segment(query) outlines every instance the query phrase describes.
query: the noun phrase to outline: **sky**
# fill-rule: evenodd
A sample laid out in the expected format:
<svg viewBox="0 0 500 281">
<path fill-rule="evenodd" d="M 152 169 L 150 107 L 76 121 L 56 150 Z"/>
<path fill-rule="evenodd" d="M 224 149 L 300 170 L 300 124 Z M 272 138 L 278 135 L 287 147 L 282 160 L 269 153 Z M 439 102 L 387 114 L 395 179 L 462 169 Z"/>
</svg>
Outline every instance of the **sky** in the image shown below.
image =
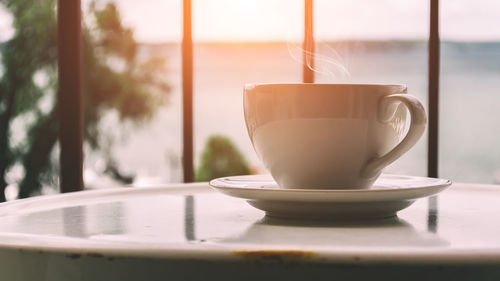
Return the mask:
<svg viewBox="0 0 500 281">
<path fill-rule="evenodd" d="M 294 41 L 301 40 L 303 33 L 303 0 L 193 0 L 193 37 L 195 41 Z M 428 37 L 429 5 L 428 0 L 314 0 L 314 29 L 315 37 L 320 40 L 357 39 L 374 39 L 378 40 L 397 39 L 424 39 Z M 440 32 L 443 39 L 448 40 L 480 41 L 500 40 L 500 0 L 440 0 Z M 125 23 L 134 29 L 136 37 L 140 42 L 153 42 L 180 41 L 182 36 L 182 0 L 115 0 L 121 12 Z M 0 40 L 5 40 L 12 32 L 9 24 L 13 21 L 0 6 Z M 91 0 L 82 0 L 84 8 Z M 103 3 L 110 0 L 97 0 Z"/>
<path fill-rule="evenodd" d="M 349 39 L 425 39 L 428 35 L 429 23 L 429 1 L 423 0 L 314 0 L 314 20 L 315 37 L 322 40 Z M 195 40 L 203 41 L 300 40 L 303 35 L 303 0 L 193 0 L 193 34 Z M 440 31 L 443 39 L 472 41 L 477 40 L 500 40 L 500 1 L 492 0 L 440 0 Z M 181 39 L 182 2 L 178 0 L 118 0 L 126 22 L 135 27 L 138 38 L 142 41 L 177 41 Z"/>
</svg>

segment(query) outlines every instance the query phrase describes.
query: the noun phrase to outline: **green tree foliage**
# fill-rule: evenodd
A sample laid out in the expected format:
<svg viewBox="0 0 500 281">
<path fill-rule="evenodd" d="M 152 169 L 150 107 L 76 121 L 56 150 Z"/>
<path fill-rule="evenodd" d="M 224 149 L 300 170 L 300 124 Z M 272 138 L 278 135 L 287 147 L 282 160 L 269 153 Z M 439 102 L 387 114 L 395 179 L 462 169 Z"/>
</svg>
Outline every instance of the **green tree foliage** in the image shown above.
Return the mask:
<svg viewBox="0 0 500 281">
<path fill-rule="evenodd" d="M 56 163 L 50 160 L 50 156 L 58 140 L 57 93 L 57 33 L 56 0 L 0 0 L 1 4 L 13 15 L 15 33 L 13 37 L 0 45 L 1 59 L 3 74 L 0 78 L 0 201 L 5 201 L 4 190 L 7 184 L 5 177 L 7 170 L 17 162 L 23 165 L 25 172 L 24 178 L 19 184 L 21 197 L 29 196 L 41 187 L 41 180 L 51 178 Z M 166 72 L 164 59 L 155 57 L 146 59 L 138 55 L 139 45 L 134 39 L 132 30 L 122 25 L 119 12 L 115 5 L 111 3 L 101 6 L 92 1 L 87 10 L 83 32 L 84 120 L 85 142 L 93 149 L 102 150 L 104 146 L 102 142 L 111 138 L 107 133 L 99 129 L 99 121 L 104 114 L 111 111 L 116 112 L 122 122 L 131 122 L 137 124 L 148 120 L 165 101 L 170 88 L 165 80 Z M 15 118 L 22 118 L 28 126 L 25 140 L 13 145 L 9 140 L 13 131 L 12 124 Z M 36 83 L 37 77 L 45 77 L 45 83 Z"/>
<path fill-rule="evenodd" d="M 215 178 L 229 176 L 250 174 L 250 170 L 249 166 L 243 155 L 238 150 L 228 137 L 220 136 L 211 136 L 207 141 L 204 151 L 202 152 L 200 165 L 196 172 L 195 177 L 195 181 L 208 181 Z"/>
</svg>

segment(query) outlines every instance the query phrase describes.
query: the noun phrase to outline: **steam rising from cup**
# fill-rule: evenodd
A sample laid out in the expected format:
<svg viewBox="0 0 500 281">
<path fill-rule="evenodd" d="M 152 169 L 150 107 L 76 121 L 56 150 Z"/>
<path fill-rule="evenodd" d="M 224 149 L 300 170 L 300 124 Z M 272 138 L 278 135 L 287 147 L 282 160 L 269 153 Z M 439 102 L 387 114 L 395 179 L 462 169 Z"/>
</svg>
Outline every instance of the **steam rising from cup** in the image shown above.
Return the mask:
<svg viewBox="0 0 500 281">
<path fill-rule="evenodd" d="M 303 48 L 297 43 L 287 40 L 287 48 L 290 55 L 295 61 L 301 64 L 305 64 L 308 68 L 316 73 L 327 77 L 333 81 L 345 80 L 351 77 L 348 67 L 347 54 L 342 54 L 335 48 L 331 47 L 328 43 L 321 41 L 316 41 L 316 50 L 321 50 L 326 52 L 322 55 L 319 51 L 311 52 L 308 51 Z M 305 57 L 305 63 L 301 58 Z"/>
</svg>

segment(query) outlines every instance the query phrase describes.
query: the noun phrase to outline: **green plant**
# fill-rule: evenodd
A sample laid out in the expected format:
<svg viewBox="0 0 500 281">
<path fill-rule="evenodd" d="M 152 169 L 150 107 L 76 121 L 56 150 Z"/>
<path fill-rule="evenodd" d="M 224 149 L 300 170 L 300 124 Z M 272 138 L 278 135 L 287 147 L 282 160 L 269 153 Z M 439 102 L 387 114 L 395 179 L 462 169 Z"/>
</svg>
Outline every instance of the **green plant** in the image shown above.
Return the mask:
<svg viewBox="0 0 500 281">
<path fill-rule="evenodd" d="M 195 181 L 208 181 L 215 178 L 227 176 L 250 174 L 250 170 L 249 166 L 243 155 L 238 150 L 234 144 L 232 143 L 230 139 L 224 136 L 217 135 L 215 136 L 211 136 L 207 141 L 203 152 L 202 152 L 200 165 L 197 170 L 195 176 Z"/>
<path fill-rule="evenodd" d="M 39 190 L 43 180 L 53 179 L 56 172 L 58 162 L 51 159 L 51 154 L 58 142 L 57 91 L 57 33 L 56 0 L 0 0 L 5 7 L 13 16 L 14 37 L 0 44 L 1 60 L 3 71 L 0 78 L 0 201 L 5 201 L 4 190 L 7 185 L 6 174 L 12 165 L 19 164 L 24 167 L 24 176 L 19 185 L 20 190 L 19 197 L 27 197 Z M 110 133 L 99 128 L 99 123 L 103 115 L 110 112 L 116 112 L 122 123 L 127 122 L 138 124 L 149 119 L 165 101 L 170 89 L 169 84 L 165 81 L 166 71 L 164 59 L 156 57 L 145 59 L 138 56 L 139 44 L 134 40 L 133 31 L 123 25 L 117 8 L 112 2 L 100 7 L 94 1 L 89 4 L 83 28 L 84 126 L 85 142 L 91 149 L 100 150 L 113 162 L 112 155 L 105 150 L 109 147 Z M 15 144 L 11 140 L 12 132 L 21 129 L 12 127 L 14 120 L 22 120 L 26 128 L 26 136 Z M 37 77 L 45 77 L 43 83 L 37 83 Z"/>
</svg>

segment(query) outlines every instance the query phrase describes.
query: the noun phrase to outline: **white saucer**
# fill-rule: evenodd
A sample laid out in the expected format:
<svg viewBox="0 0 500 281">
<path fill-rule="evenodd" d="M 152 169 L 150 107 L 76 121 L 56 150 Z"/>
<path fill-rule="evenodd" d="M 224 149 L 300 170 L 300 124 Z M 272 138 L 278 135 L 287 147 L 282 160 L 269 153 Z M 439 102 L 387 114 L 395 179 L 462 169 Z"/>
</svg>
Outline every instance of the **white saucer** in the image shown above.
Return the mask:
<svg viewBox="0 0 500 281">
<path fill-rule="evenodd" d="M 451 185 L 451 180 L 432 178 L 398 175 L 382 174 L 370 189 L 345 190 L 291 189 L 280 189 L 270 175 L 233 176 L 211 180 L 210 185 L 219 191 L 230 196 L 246 199 L 249 204 L 266 212 L 266 215 L 273 217 L 298 218 L 333 218 L 337 219 L 350 218 L 378 218 L 395 216 L 397 212 L 411 205 L 416 199 L 430 196 L 439 193 Z"/>
</svg>

